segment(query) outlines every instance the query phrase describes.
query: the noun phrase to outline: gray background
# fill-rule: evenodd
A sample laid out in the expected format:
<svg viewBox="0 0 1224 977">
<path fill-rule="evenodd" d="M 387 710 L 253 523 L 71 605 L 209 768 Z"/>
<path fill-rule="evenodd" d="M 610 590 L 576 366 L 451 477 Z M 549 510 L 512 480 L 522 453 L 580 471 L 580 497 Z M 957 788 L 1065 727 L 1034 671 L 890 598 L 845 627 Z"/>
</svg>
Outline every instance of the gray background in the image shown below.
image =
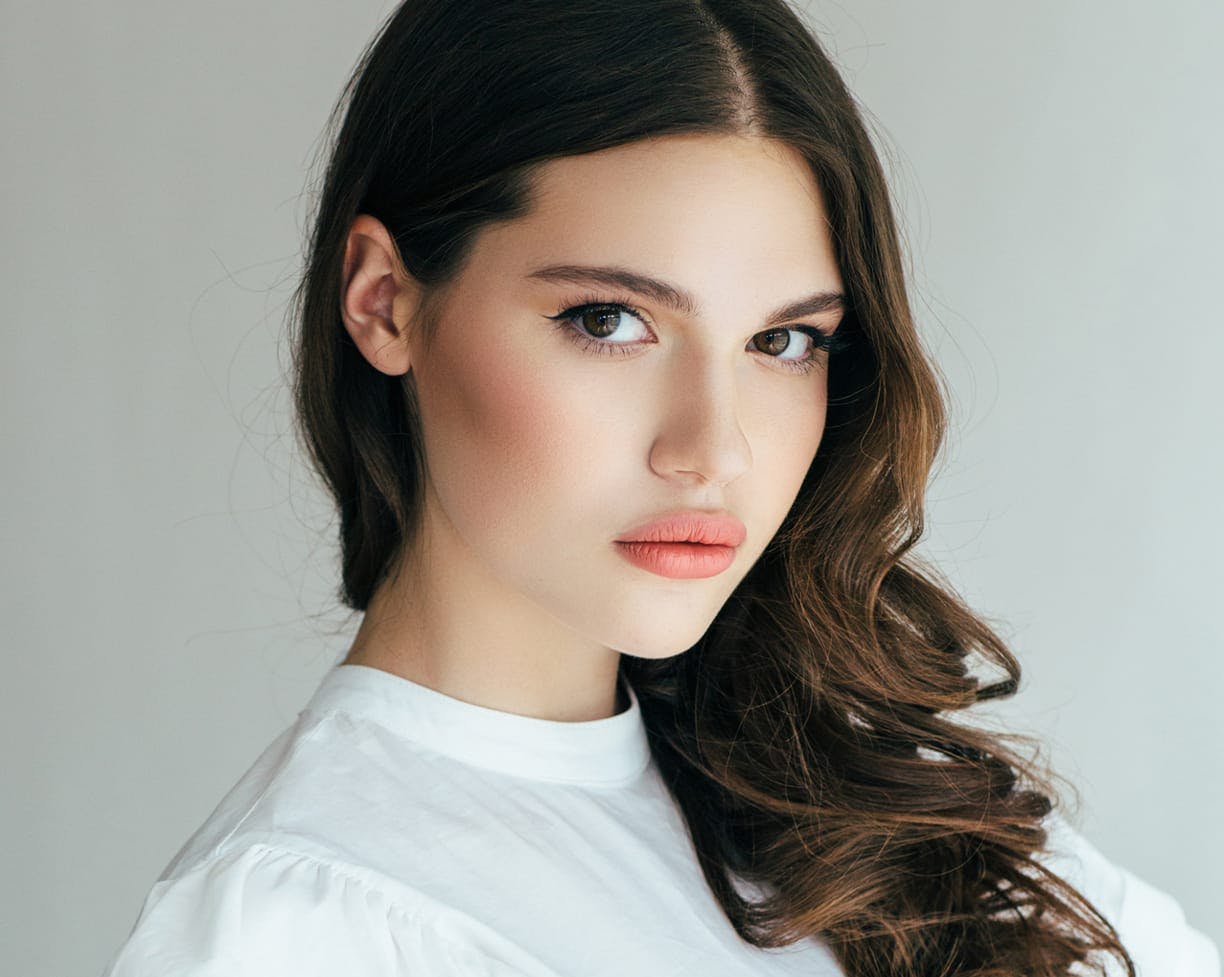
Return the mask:
<svg viewBox="0 0 1224 977">
<path fill-rule="evenodd" d="M 268 741 L 290 722 L 359 623 L 335 605 L 334 518 L 292 445 L 282 326 L 307 213 L 307 173 L 329 107 L 389 3 L 5 4 L 0 94 L 4 109 L 2 271 L 10 304 L 1 363 L 4 650 L 0 737 L 5 753 L 2 888 L 6 970 L 32 977 L 97 973 L 128 932 L 156 875 Z M 1224 98 L 1224 8 L 1217 2 L 935 2 L 810 4 L 816 27 L 873 118 L 894 179 L 912 262 L 914 308 L 951 388 L 954 428 L 931 492 L 929 555 L 1014 647 L 1026 669 L 1021 693 L 992 716 L 1043 739 L 1045 755 L 1081 792 L 1080 826 L 1108 856 L 1177 897 L 1193 923 L 1224 945 L 1222 721 L 1218 703 L 1224 667 L 1219 585 L 1223 327 L 1219 304 Z"/>
</svg>

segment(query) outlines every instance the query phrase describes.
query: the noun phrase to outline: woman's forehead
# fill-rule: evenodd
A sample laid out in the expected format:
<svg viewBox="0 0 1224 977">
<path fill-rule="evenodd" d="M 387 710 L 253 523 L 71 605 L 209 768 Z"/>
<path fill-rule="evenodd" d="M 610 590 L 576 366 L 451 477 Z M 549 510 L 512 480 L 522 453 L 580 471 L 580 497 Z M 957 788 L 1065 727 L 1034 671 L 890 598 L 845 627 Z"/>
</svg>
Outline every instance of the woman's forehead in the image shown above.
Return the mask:
<svg viewBox="0 0 1224 977">
<path fill-rule="evenodd" d="M 687 280 L 774 279 L 783 291 L 840 284 L 826 215 L 818 186 L 804 158 L 785 144 L 733 136 L 681 135 L 640 141 L 600 152 L 551 160 L 541 166 L 535 178 L 530 210 L 521 217 L 486 228 L 481 250 L 502 265 L 513 264 L 524 277 L 534 268 L 559 264 L 629 267 Z"/>
<path fill-rule="evenodd" d="M 544 215 L 555 209 L 600 205 L 597 191 L 617 196 L 605 209 L 632 207 L 634 202 L 653 207 L 711 209 L 729 197 L 762 203 L 773 202 L 792 206 L 801 199 L 811 208 L 822 208 L 819 187 L 806 161 L 796 149 L 777 140 L 726 134 L 674 134 L 639 140 L 600 151 L 549 160 L 539 165 L 535 177 L 535 210 Z"/>
</svg>

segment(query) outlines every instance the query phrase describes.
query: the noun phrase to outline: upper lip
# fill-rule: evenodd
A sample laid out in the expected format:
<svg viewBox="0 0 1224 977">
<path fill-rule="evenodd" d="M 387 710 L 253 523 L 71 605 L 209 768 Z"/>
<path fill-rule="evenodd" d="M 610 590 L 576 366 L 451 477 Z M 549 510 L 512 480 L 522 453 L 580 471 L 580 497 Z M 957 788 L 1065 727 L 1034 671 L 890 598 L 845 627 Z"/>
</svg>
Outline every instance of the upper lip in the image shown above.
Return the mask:
<svg viewBox="0 0 1224 977">
<path fill-rule="evenodd" d="M 746 528 L 738 518 L 726 511 L 708 512 L 693 510 L 677 510 L 655 517 L 621 537 L 620 542 L 689 542 L 736 547 L 742 544 L 746 537 Z"/>
</svg>

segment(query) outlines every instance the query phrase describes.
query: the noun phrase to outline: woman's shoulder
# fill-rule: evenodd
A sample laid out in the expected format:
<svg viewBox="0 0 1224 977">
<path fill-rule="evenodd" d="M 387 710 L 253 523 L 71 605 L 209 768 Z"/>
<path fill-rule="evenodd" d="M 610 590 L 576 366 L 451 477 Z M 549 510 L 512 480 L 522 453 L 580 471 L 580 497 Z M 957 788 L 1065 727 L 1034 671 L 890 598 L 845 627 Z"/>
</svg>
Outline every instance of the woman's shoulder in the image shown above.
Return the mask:
<svg viewBox="0 0 1224 977">
<path fill-rule="evenodd" d="M 177 875 L 155 883 L 130 934 L 110 962 L 102 977 L 266 977 L 352 974 L 403 975 L 458 973 L 496 977 L 557 977 L 511 943 L 475 919 L 402 882 L 339 859 L 274 844 L 254 843 L 205 858 Z"/>
<path fill-rule="evenodd" d="M 418 828 L 431 812 L 424 769 L 419 758 L 404 743 L 391 744 L 401 749 L 392 763 L 384 762 L 388 744 L 369 743 L 370 731 L 343 714 L 303 710 L 295 721 L 268 744 L 185 841 L 158 878 L 159 883 L 170 881 L 206 861 L 214 863 L 235 850 L 264 846 L 281 847 L 327 859 L 340 852 L 344 861 L 362 862 L 354 847 L 368 841 L 365 864 L 378 865 L 378 853 L 397 832 L 388 812 L 394 811 L 400 827 Z M 361 823 L 365 830 L 354 834 L 348 826 Z M 348 837 L 348 851 L 337 840 Z"/>
<path fill-rule="evenodd" d="M 1140 977 L 1221 977 L 1221 961 L 1219 949 L 1212 940 L 1188 922 L 1183 908 L 1172 894 L 1158 888 L 1108 857 L 1062 814 L 1056 811 L 1046 817 L 1047 843 L 1039 861 L 1049 870 L 1072 885 L 1096 907 L 1115 928 L 1135 963 Z"/>
</svg>

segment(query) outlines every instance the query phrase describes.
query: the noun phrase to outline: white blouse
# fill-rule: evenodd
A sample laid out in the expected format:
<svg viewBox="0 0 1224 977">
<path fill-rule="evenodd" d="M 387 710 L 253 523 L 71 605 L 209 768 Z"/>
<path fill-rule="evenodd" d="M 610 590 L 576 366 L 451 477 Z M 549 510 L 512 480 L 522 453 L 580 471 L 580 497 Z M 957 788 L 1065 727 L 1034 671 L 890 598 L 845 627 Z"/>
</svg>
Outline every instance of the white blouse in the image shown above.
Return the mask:
<svg viewBox="0 0 1224 977">
<path fill-rule="evenodd" d="M 652 761 L 637 697 L 627 685 L 630 709 L 606 719 L 566 724 L 472 705 L 379 669 L 346 663 L 331 669 L 295 722 L 271 743 L 168 865 L 147 896 L 133 929 L 102 977 L 443 977 L 570 977 L 788 975 L 839 977 L 843 973 L 830 950 L 815 938 L 778 950 L 756 949 L 739 938 L 706 885 L 681 815 Z M 1143 977 L 1220 977 L 1220 952 L 1206 936 L 1188 926 L 1176 901 L 1108 860 L 1062 819 L 1052 818 L 1049 867 L 1081 890 L 1118 929 Z"/>
</svg>

